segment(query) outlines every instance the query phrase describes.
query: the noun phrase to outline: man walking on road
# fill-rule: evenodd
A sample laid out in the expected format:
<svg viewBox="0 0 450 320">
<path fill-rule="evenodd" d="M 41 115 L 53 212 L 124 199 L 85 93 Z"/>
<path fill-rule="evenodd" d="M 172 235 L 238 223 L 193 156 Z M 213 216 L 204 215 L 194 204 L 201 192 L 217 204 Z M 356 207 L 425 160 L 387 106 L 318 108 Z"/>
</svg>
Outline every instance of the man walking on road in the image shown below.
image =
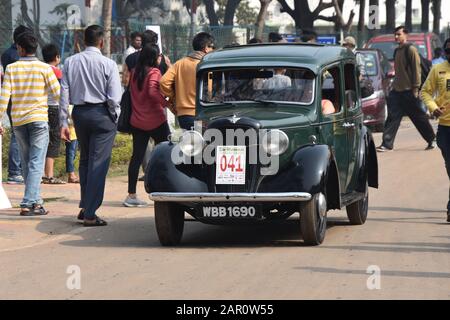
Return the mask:
<svg viewBox="0 0 450 320">
<path fill-rule="evenodd" d="M 65 61 L 61 86 L 60 114 L 61 136 L 66 141 L 70 141 L 70 132 L 68 126 L 68 107 L 70 103 L 74 105 L 72 116 L 80 148 L 80 163 L 79 167 L 81 194 L 79 220 L 84 220 L 84 226 L 89 227 L 104 226 L 108 224 L 95 214 L 103 202 L 106 177 L 109 167 L 113 145 L 117 130 L 117 120 L 120 113 L 120 104 L 122 94 L 119 71 L 117 65 L 114 61 L 103 56 L 101 50 L 104 44 L 104 31 L 102 27 L 94 25 L 87 28 L 85 33 L 86 50 L 69 58 Z"/>
<path fill-rule="evenodd" d="M 450 95 L 449 97 L 450 89 L 450 38 L 446 40 L 444 45 L 447 61 L 433 67 L 428 78 L 423 86 L 422 97 L 429 110 L 435 117 L 439 118 L 439 125 L 437 135 L 437 144 L 441 151 L 444 159 L 447 172 L 450 181 Z M 450 188 L 449 190 L 449 200 L 447 204 L 447 222 L 450 222 Z"/>
<path fill-rule="evenodd" d="M 421 135 L 428 144 L 425 150 L 430 150 L 435 148 L 435 134 L 427 116 L 421 109 L 421 103 L 419 97 L 419 92 L 421 84 L 421 74 L 420 57 L 416 48 L 407 42 L 408 36 L 408 31 L 403 25 L 395 29 L 395 40 L 399 45 L 395 52 L 395 77 L 392 90 L 388 98 L 388 116 L 383 134 L 383 144 L 376 149 L 380 152 L 393 150 L 395 138 L 403 116 L 407 115 L 411 120 Z"/>
<path fill-rule="evenodd" d="M 23 174 L 25 181 L 25 194 L 20 206 L 22 216 L 45 215 L 49 213 L 43 208 L 43 201 L 40 194 L 40 187 L 49 140 L 47 96 L 49 92 L 58 100 L 60 87 L 58 80 L 50 66 L 37 60 L 36 53 L 38 46 L 38 41 L 34 33 L 26 32 L 18 37 L 17 44 L 20 60 L 9 65 L 6 70 L 0 101 L 0 116 L 5 112 L 11 97 L 11 113 L 13 128 L 19 147 Z M 0 134 L 4 132 L 0 125 Z"/>
<path fill-rule="evenodd" d="M 171 103 L 176 103 L 175 109 L 181 129 L 190 130 L 194 127 L 195 111 L 196 83 L 195 79 L 196 75 L 196 67 L 205 55 L 214 50 L 214 38 L 209 34 L 205 32 L 201 32 L 194 37 L 193 42 L 193 46 L 194 52 L 172 65 L 162 78 L 160 82 L 160 89 L 163 95 L 169 98 Z"/>
</svg>

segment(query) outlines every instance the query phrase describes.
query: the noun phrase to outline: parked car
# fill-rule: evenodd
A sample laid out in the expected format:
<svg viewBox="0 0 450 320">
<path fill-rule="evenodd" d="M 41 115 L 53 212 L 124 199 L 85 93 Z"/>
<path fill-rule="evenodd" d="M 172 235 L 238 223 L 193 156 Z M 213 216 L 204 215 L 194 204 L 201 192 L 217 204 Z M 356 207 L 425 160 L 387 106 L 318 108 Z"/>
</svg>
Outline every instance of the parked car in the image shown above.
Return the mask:
<svg viewBox="0 0 450 320">
<path fill-rule="evenodd" d="M 296 213 L 300 213 L 299 234 L 307 245 L 320 245 L 325 237 L 328 211 L 346 207 L 350 224 L 364 225 L 368 214 L 369 187 L 378 188 L 378 170 L 376 149 L 371 133 L 364 125 L 355 55 L 345 48 L 312 44 L 284 44 L 275 43 L 243 46 L 216 51 L 205 56 L 197 69 L 197 122 L 194 130 L 184 132 L 180 138 L 171 137 L 171 141 L 156 146 L 147 169 L 145 187 L 154 203 L 156 229 L 162 246 L 179 245 L 183 233 L 185 212 L 198 221 L 210 224 L 231 224 L 260 223 L 276 219 L 286 219 Z"/>
<path fill-rule="evenodd" d="M 380 49 L 359 49 L 356 54 L 361 55 L 361 60 L 363 64 L 362 72 L 362 76 L 368 78 L 372 83 L 374 93 L 370 96 L 362 99 L 362 108 L 364 115 L 364 124 L 371 128 L 374 131 L 383 131 L 385 122 L 387 117 L 387 98 L 391 90 L 394 73 L 394 70 L 385 54 Z"/>
<path fill-rule="evenodd" d="M 443 47 L 440 38 L 436 34 L 432 33 L 410 33 L 408 37 L 408 41 L 412 43 L 418 50 L 421 55 L 431 61 L 432 61 L 433 57 L 434 49 L 438 47 Z M 394 59 L 394 52 L 398 45 L 395 41 L 395 38 L 393 34 L 387 34 L 374 37 L 369 40 L 365 47 L 373 49 L 380 49 L 388 58 L 392 63 Z"/>
</svg>

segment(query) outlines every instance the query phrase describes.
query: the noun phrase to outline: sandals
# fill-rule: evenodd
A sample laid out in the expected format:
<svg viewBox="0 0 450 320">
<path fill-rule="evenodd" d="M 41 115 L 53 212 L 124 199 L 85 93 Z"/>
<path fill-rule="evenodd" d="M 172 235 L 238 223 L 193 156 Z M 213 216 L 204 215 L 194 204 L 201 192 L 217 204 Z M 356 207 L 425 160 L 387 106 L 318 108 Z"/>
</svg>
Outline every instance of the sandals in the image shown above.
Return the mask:
<svg viewBox="0 0 450 320">
<path fill-rule="evenodd" d="M 84 220 L 84 227 L 95 227 L 106 226 L 107 224 L 107 222 L 106 221 L 102 219 L 97 216 L 95 216 L 95 220 L 90 221 L 88 220 Z"/>
<path fill-rule="evenodd" d="M 69 177 L 68 179 L 68 183 L 73 184 L 79 184 L 80 182 L 79 178 L 75 177 L 77 178 L 73 178 Z"/>
<path fill-rule="evenodd" d="M 34 205 L 30 208 L 21 208 L 20 216 L 43 216 L 48 215 L 49 211 L 45 209 L 42 205 L 36 204 L 32 204 Z"/>
<path fill-rule="evenodd" d="M 45 184 L 59 185 L 66 184 L 66 182 L 61 180 L 57 178 L 51 177 L 52 178 L 44 177 L 42 179 L 42 183 Z"/>
</svg>

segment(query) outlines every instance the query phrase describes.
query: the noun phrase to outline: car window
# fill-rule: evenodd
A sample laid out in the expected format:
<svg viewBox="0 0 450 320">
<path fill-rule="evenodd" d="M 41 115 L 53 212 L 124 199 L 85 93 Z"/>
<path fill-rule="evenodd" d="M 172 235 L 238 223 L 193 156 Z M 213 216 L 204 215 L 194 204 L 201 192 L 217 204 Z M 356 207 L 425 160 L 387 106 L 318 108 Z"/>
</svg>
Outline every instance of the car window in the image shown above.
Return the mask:
<svg viewBox="0 0 450 320">
<path fill-rule="evenodd" d="M 323 71 L 322 76 L 322 81 L 321 94 L 322 98 L 321 102 L 322 110 L 322 114 L 330 114 L 339 113 L 341 110 L 341 103 L 340 76 L 340 71 L 339 67 L 336 67 Z"/>
<path fill-rule="evenodd" d="M 275 68 L 259 68 L 237 69 L 217 70 L 205 72 L 201 75 L 201 80 L 200 99 L 203 104 L 230 102 L 246 102 L 256 100 L 267 100 L 279 102 L 285 102 L 309 105 L 314 101 L 314 90 L 315 76 L 312 71 L 305 69 L 301 69 L 277 67 Z"/>
<path fill-rule="evenodd" d="M 357 105 L 356 81 L 355 65 L 353 64 L 346 64 L 344 68 L 345 88 L 345 104 L 348 110 L 349 109 L 354 109 Z"/>
<path fill-rule="evenodd" d="M 378 49 L 382 51 L 387 56 L 389 60 L 393 60 L 394 58 L 394 54 L 395 50 L 398 46 L 398 44 L 394 41 L 390 42 L 377 42 L 371 43 L 369 44 L 369 48 L 374 49 Z M 417 48 L 419 53 L 424 57 L 428 57 L 427 52 L 426 45 L 423 43 L 412 42 L 413 45 Z"/>
<path fill-rule="evenodd" d="M 378 70 L 377 57 L 375 52 L 359 52 L 362 56 L 363 64 L 363 68 L 361 68 L 362 71 L 364 76 L 375 76 L 378 74 Z"/>
</svg>

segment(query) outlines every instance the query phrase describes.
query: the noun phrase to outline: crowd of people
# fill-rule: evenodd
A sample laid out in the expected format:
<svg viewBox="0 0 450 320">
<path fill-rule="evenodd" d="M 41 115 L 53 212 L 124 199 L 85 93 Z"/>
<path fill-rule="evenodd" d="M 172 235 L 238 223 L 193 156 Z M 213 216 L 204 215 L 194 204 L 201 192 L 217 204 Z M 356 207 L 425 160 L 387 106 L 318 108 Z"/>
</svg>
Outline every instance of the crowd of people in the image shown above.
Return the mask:
<svg viewBox="0 0 450 320">
<path fill-rule="evenodd" d="M 142 207 L 148 204 L 138 198 L 136 190 L 140 166 L 143 162 L 150 138 L 157 144 L 167 140 L 170 133 L 167 108 L 176 115 L 180 128 L 187 130 L 194 128 L 196 85 L 196 67 L 203 57 L 215 49 L 215 38 L 206 32 L 197 33 L 192 42 L 192 53 L 172 64 L 169 58 L 160 51 L 157 34 L 151 30 L 131 34 L 131 46 L 125 51 L 122 79 L 116 63 L 100 53 L 104 43 L 104 29 L 94 24 L 85 30 L 85 50 L 66 59 L 62 70 L 58 69 L 61 59 L 58 47 L 50 43 L 42 48 L 42 62 L 37 59 L 38 41 L 31 29 L 21 26 L 14 31 L 14 43 L 2 56 L 2 64 L 5 70 L 0 99 L 0 116 L 7 112 L 12 127 L 9 153 L 8 182 L 26 184 L 20 212 L 23 216 L 45 215 L 49 213 L 44 207 L 40 192 L 40 183 L 61 184 L 66 182 L 54 177 L 54 163 L 60 152 L 61 141 L 65 142 L 68 183 L 80 183 L 81 193 L 78 218 L 87 227 L 108 225 L 106 221 L 98 216 L 97 212 L 102 203 L 107 175 L 120 112 L 120 105 L 124 86 L 131 93 L 132 111 L 130 120 L 133 149 L 128 171 L 128 194 L 123 204 L 128 207 Z M 395 38 L 399 45 L 395 57 L 395 75 L 393 89 L 388 98 L 388 116 L 381 146 L 377 150 L 383 152 L 392 150 L 401 119 L 405 115 L 409 116 L 427 143 L 427 151 L 436 146 L 436 136 L 428 118 L 421 110 L 419 97 L 422 84 L 420 72 L 420 58 L 416 48 L 407 42 L 408 32 L 404 26 L 395 29 Z M 439 119 L 437 143 L 442 152 L 450 179 L 450 102 L 448 98 L 450 77 L 450 39 L 443 48 L 447 59 L 438 61 L 423 85 L 421 96 L 432 114 Z M 285 68 L 274 69 L 274 75 L 265 85 L 269 88 L 280 86 L 289 86 L 291 79 L 285 75 Z M 302 34 L 301 42 L 317 43 L 317 34 L 313 31 Z M 342 44 L 354 53 L 356 49 L 356 40 L 352 37 L 347 37 Z M 334 113 L 335 109 L 332 102 L 323 100 L 322 113 Z M 267 41 L 283 43 L 287 41 L 278 33 L 270 33 Z M 74 160 L 78 147 L 80 151 L 79 179 L 75 172 Z M 262 43 L 262 39 L 252 38 L 249 43 Z M 447 216 L 450 223 L 450 190 Z M 5 131 L 0 127 L 1 135 Z"/>
</svg>

